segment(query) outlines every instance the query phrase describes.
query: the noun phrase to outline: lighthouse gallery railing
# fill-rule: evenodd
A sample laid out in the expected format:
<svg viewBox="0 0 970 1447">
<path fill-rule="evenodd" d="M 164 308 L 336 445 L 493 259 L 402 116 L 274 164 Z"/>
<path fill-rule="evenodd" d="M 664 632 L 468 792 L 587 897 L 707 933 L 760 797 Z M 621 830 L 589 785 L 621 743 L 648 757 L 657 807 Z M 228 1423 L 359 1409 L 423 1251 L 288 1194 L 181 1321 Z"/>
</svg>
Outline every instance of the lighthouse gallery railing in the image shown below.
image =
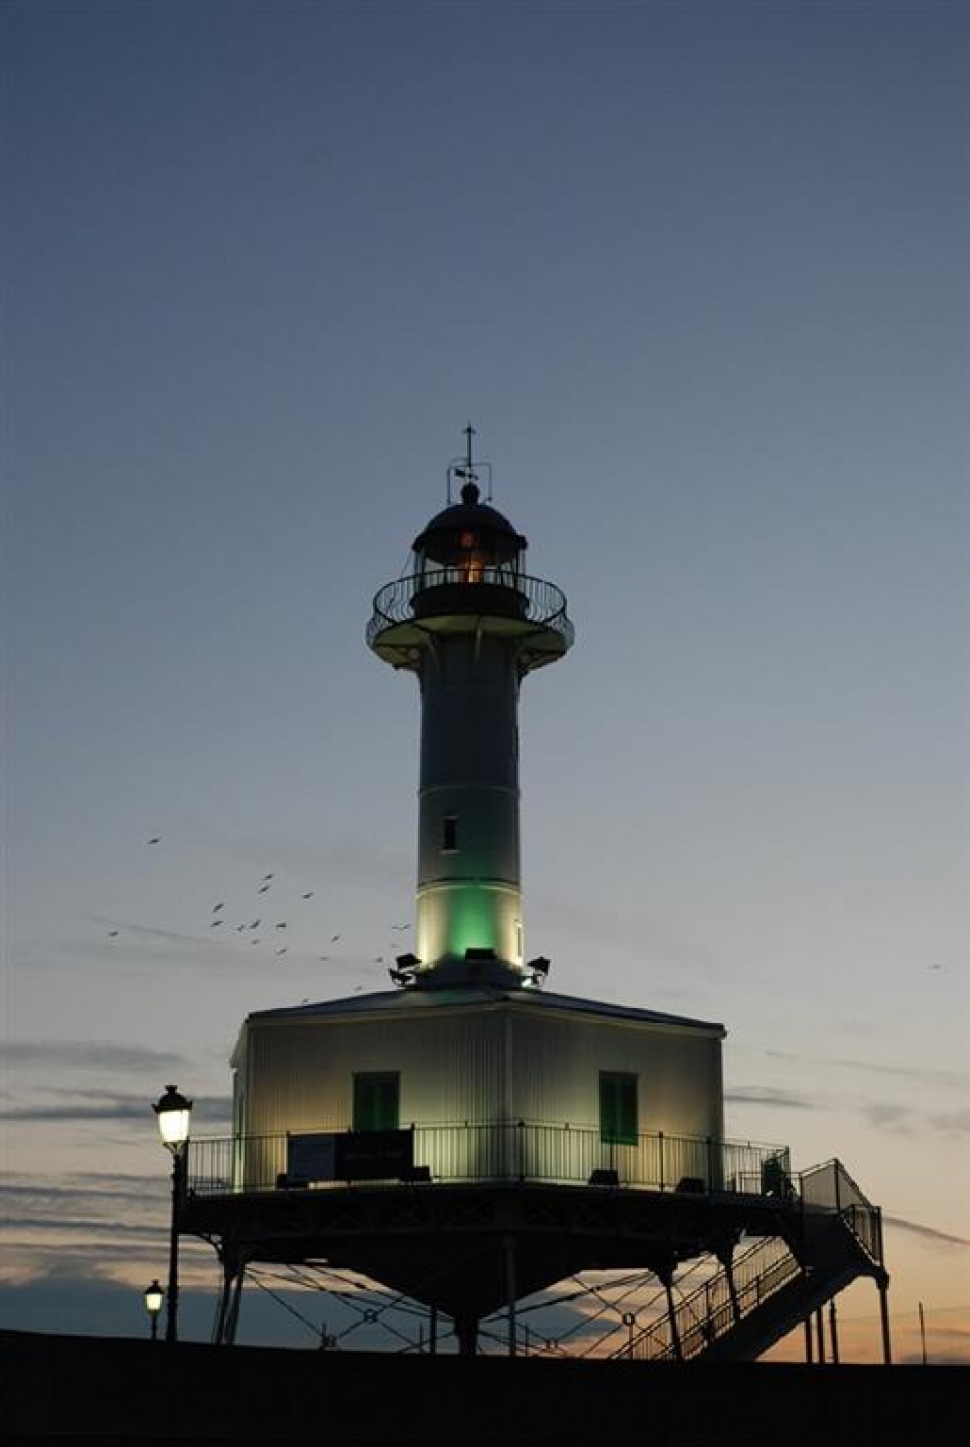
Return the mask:
<svg viewBox="0 0 970 1447">
<path fill-rule="evenodd" d="M 521 617 L 524 621 L 559 632 L 568 646 L 573 642 L 573 625 L 567 615 L 567 601 L 561 590 L 551 582 L 511 571 L 506 567 L 482 566 L 470 580 L 467 568 L 454 567 L 431 570 L 397 579 L 381 588 L 373 600 L 373 615 L 367 627 L 366 641 L 370 647 L 378 635 L 390 627 L 412 621 L 415 616 L 414 600 L 417 595 L 453 585 L 472 588 L 477 585 L 507 590 L 521 601 Z"/>
<path fill-rule="evenodd" d="M 516 1121 L 512 1122 L 424 1124 L 411 1126 L 408 1179 L 445 1183 L 527 1182 L 557 1184 L 592 1184 L 649 1190 L 724 1191 L 747 1195 L 788 1195 L 792 1192 L 789 1151 L 784 1147 L 644 1132 L 632 1144 L 604 1140 L 598 1128 Z M 189 1191 L 205 1196 L 278 1190 L 293 1184 L 287 1175 L 293 1141 L 307 1134 L 280 1133 L 189 1141 L 186 1184 Z M 346 1134 L 350 1127 L 321 1125 L 312 1129 L 315 1136 Z M 335 1179 L 313 1185 L 342 1186 L 348 1181 Z"/>
</svg>

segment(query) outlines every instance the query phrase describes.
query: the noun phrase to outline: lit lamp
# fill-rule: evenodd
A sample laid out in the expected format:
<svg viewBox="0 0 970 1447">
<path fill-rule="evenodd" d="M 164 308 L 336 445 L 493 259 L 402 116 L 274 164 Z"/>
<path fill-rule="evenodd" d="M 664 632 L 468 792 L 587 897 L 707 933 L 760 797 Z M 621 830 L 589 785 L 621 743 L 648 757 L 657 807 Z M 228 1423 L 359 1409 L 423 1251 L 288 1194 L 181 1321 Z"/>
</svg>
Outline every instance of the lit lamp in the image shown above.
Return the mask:
<svg viewBox="0 0 970 1447">
<path fill-rule="evenodd" d="M 164 1291 L 156 1278 L 144 1292 L 144 1303 L 150 1318 L 151 1328 L 151 1340 L 157 1340 L 157 1332 L 158 1316 L 161 1310 L 164 1299 Z"/>
<path fill-rule="evenodd" d="M 168 1289 L 166 1297 L 166 1341 L 173 1342 L 178 1340 L 177 1321 L 178 1299 L 178 1213 L 182 1195 L 185 1147 L 189 1137 L 190 1118 L 193 1102 L 181 1094 L 174 1085 L 168 1085 L 164 1095 L 153 1106 L 163 1143 L 171 1153 L 173 1162 L 172 1177 L 172 1200 Z"/>
</svg>

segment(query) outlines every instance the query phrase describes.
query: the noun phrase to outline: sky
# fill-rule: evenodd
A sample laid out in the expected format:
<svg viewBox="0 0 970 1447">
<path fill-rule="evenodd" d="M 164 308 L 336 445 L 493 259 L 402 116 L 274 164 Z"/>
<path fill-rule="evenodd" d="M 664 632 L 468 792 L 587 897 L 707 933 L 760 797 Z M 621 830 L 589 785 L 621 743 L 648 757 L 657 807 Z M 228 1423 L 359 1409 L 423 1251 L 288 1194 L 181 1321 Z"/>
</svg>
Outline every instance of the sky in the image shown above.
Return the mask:
<svg viewBox="0 0 970 1447">
<path fill-rule="evenodd" d="M 970 615 L 968 498 L 970 10 L 958 0 L 595 0 L 71 0 L 2 5 L 3 704 L 0 1326 L 142 1334 L 141 1288 L 166 1271 L 168 1166 L 149 1106 L 172 1081 L 195 1100 L 194 1135 L 227 1132 L 230 1049 L 248 1011 L 387 987 L 385 958 L 408 947 L 416 867 L 418 698 L 413 678 L 382 666 L 363 643 L 374 593 L 404 569 L 412 540 L 446 500 L 446 472 L 471 422 L 495 502 L 529 540 L 529 571 L 562 587 L 577 634 L 568 658 L 524 682 L 520 714 L 525 952 L 551 958 L 549 989 L 723 1022 L 727 1138 L 789 1145 L 796 1171 L 838 1158 L 883 1215 L 895 1360 L 929 1359 L 970 1362 L 970 894 Z M 360 1324 L 334 1295 L 289 1294 L 268 1279 L 244 1299 L 240 1340 L 306 1343 L 325 1321 Z M 863 1281 L 838 1298 L 842 1359 L 880 1360 L 877 1293 Z M 210 1247 L 185 1243 L 182 1333 L 208 1339 L 217 1273 Z"/>
</svg>

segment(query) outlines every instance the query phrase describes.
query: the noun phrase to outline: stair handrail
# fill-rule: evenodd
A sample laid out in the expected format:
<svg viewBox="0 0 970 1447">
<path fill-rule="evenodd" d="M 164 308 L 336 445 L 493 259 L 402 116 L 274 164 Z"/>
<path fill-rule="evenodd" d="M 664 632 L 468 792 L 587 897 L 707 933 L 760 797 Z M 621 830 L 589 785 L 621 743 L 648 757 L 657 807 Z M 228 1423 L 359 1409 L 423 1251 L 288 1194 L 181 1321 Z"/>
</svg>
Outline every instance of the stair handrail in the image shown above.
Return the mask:
<svg viewBox="0 0 970 1447">
<path fill-rule="evenodd" d="M 735 1295 L 732 1301 L 729 1273 L 722 1269 L 677 1304 L 674 1315 L 683 1359 L 694 1356 L 758 1307 L 801 1272 L 800 1263 L 779 1237 L 758 1241 L 735 1259 L 732 1268 Z M 616 1358 L 629 1357 L 641 1360 L 662 1360 L 677 1355 L 669 1315 L 665 1314 L 649 1324 L 629 1342 L 612 1354 Z M 734 1301 L 738 1302 L 738 1318 L 735 1317 Z"/>
</svg>

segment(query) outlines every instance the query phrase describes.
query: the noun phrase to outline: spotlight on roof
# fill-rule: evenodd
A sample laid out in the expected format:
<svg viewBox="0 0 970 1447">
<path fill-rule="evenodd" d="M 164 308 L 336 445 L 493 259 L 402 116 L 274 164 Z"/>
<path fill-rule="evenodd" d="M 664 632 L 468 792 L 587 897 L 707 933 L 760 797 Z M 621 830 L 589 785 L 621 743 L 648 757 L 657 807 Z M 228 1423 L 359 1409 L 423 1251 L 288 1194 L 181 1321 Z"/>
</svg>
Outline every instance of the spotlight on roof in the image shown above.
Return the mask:
<svg viewBox="0 0 970 1447">
<path fill-rule="evenodd" d="M 548 958 L 540 956 L 528 961 L 525 967 L 527 972 L 526 983 L 535 988 L 541 988 L 549 972 L 551 963 Z"/>
<path fill-rule="evenodd" d="M 396 968 L 390 967 L 388 972 L 391 981 L 404 989 L 415 984 L 415 971 L 422 961 L 412 953 L 406 953 L 396 957 Z"/>
</svg>

